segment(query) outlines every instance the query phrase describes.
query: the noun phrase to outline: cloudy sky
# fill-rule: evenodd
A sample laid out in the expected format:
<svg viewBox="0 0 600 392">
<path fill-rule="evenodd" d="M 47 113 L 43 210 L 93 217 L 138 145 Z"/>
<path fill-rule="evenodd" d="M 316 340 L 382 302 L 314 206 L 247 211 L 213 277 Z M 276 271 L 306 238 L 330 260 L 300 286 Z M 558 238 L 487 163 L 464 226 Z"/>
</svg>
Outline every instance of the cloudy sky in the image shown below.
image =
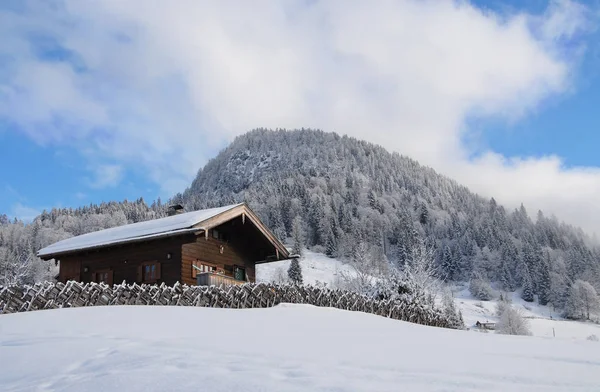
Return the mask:
<svg viewBox="0 0 600 392">
<path fill-rule="evenodd" d="M 236 136 L 256 127 L 287 128 L 312 127 L 369 140 L 414 158 L 511 208 L 523 203 L 533 215 L 539 209 L 600 234 L 600 3 L 566 1 L 488 1 L 360 0 L 216 1 L 182 0 L 175 2 L 152 0 L 2 0 L 0 8 L 0 212 L 29 219 L 42 209 L 124 199 L 167 197 L 189 185 L 198 169 Z"/>
</svg>

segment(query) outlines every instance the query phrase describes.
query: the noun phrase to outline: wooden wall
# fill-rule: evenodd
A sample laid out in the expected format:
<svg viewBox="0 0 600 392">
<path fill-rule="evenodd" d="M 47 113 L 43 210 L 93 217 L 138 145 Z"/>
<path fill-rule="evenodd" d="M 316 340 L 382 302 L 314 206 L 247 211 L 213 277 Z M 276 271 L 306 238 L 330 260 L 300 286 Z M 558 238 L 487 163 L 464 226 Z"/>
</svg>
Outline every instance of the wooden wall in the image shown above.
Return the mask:
<svg viewBox="0 0 600 392">
<path fill-rule="evenodd" d="M 181 266 L 182 278 L 182 282 L 191 285 L 196 285 L 196 279 L 192 277 L 192 262 L 198 260 L 214 264 L 223 269 L 227 266 L 232 266 L 236 265 L 245 268 L 247 279 L 253 283 L 255 280 L 255 271 L 254 262 L 237 247 L 230 243 L 218 240 L 211 237 L 207 238 L 200 236 L 194 242 L 182 245 L 182 261 Z M 220 246 L 223 246 L 223 253 L 220 252 Z"/>
<path fill-rule="evenodd" d="M 196 286 L 196 279 L 192 277 L 192 263 L 197 260 L 214 264 L 223 269 L 227 266 L 239 266 L 245 269 L 247 281 L 255 282 L 255 262 L 264 260 L 269 256 L 275 256 L 275 248 L 250 221 L 244 222 L 240 216 L 217 227 L 218 231 L 226 234 L 226 239 L 213 238 L 211 229 L 208 239 L 203 234 L 198 237 L 190 234 L 144 242 L 128 244 L 74 254 L 60 258 L 60 281 L 68 279 L 90 282 L 94 280 L 94 272 L 111 270 L 112 282 L 116 284 L 124 281 L 128 283 L 140 282 L 138 268 L 141 263 L 156 261 L 160 262 L 161 277 L 157 283 L 173 284 L 179 282 Z M 172 253 L 172 258 L 168 261 L 166 253 Z M 222 245 L 224 252 L 219 251 Z M 88 271 L 84 272 L 86 266 Z"/>
<path fill-rule="evenodd" d="M 191 285 L 196 285 L 196 280 L 192 274 L 192 263 L 197 260 L 215 264 L 220 268 L 237 265 L 245 268 L 247 279 L 251 282 L 255 282 L 255 262 L 263 260 L 268 256 L 275 254 L 275 247 L 249 222 L 243 222 L 241 217 L 237 217 L 217 227 L 220 232 L 226 234 L 228 240 L 221 240 L 213 238 L 211 229 L 207 238 L 203 235 L 199 237 L 193 242 L 182 245 L 182 263 L 181 268 L 182 282 Z M 223 253 L 219 252 L 223 245 Z"/>
<path fill-rule="evenodd" d="M 74 259 L 67 259 L 60 262 L 59 275 L 59 279 L 62 283 L 68 280 L 80 280 L 81 272 L 81 264 L 80 260 Z"/>
<path fill-rule="evenodd" d="M 156 261 L 161 263 L 161 278 L 157 281 L 158 285 L 163 282 L 169 285 L 181 280 L 181 257 L 182 243 L 193 240 L 194 236 L 180 236 L 146 242 L 134 243 L 65 256 L 60 258 L 60 280 L 63 281 L 68 278 L 88 282 L 93 281 L 94 272 L 104 270 L 111 270 L 113 283 L 120 283 L 124 281 L 128 283 L 139 282 L 138 273 L 138 266 L 143 262 Z M 167 252 L 172 254 L 171 260 L 167 259 Z M 89 268 L 88 272 L 84 272 L 85 267 Z M 78 272 L 79 280 L 75 277 Z"/>
</svg>

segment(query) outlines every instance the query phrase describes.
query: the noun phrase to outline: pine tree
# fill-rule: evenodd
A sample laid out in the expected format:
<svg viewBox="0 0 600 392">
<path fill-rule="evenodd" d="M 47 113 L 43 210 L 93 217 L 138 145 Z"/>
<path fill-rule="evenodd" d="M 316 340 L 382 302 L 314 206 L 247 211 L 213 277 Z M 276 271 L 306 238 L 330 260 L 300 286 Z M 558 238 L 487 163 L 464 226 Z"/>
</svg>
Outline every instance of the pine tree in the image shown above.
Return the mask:
<svg viewBox="0 0 600 392">
<path fill-rule="evenodd" d="M 456 306 L 454 299 L 450 290 L 445 290 L 443 298 L 443 308 L 444 314 L 446 318 L 449 322 L 451 328 L 462 329 L 464 328 L 464 322 L 461 313 Z"/>
<path fill-rule="evenodd" d="M 292 235 L 293 245 L 292 252 L 293 254 L 301 256 L 303 252 L 304 242 L 304 238 L 302 228 L 302 222 L 300 217 L 296 216 L 293 221 L 292 230 Z"/>
<path fill-rule="evenodd" d="M 329 229 L 328 232 L 325 252 L 328 257 L 332 258 L 336 257 L 337 253 L 337 241 L 331 229 Z"/>
<path fill-rule="evenodd" d="M 442 264 L 442 268 L 445 275 L 445 280 L 455 280 L 458 270 L 456 263 L 456 259 L 452 253 L 451 248 L 447 245 L 443 249 Z"/>
<path fill-rule="evenodd" d="M 292 259 L 290 265 L 288 269 L 288 276 L 291 281 L 295 284 L 301 285 L 303 282 L 302 272 L 301 267 L 297 258 L 293 258 L 295 259 Z"/>
<path fill-rule="evenodd" d="M 540 272 L 540 279 L 537 285 L 538 289 L 538 300 L 541 305 L 547 305 L 550 300 L 551 294 L 551 285 L 550 264 L 549 255 L 546 253 L 541 265 Z"/>
<path fill-rule="evenodd" d="M 500 277 L 500 281 L 502 285 L 503 288 L 508 291 L 513 291 L 514 289 L 512 273 L 511 273 L 508 261 L 506 259 L 502 258 L 501 262 Z"/>
<path fill-rule="evenodd" d="M 429 221 L 429 211 L 426 204 L 424 202 L 419 205 L 419 221 L 422 225 L 426 225 Z"/>
<path fill-rule="evenodd" d="M 523 286 L 522 299 L 528 302 L 533 302 L 534 300 L 534 296 L 533 285 L 527 266 L 525 266 L 523 278 Z"/>
</svg>

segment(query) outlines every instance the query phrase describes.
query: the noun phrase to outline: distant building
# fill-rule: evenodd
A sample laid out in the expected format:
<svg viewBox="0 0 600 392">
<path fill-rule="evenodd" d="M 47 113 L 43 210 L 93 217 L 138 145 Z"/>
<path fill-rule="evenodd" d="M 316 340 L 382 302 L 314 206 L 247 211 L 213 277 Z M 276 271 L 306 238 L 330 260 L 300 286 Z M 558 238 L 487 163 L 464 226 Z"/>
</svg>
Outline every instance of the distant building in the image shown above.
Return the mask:
<svg viewBox="0 0 600 392">
<path fill-rule="evenodd" d="M 477 321 L 475 325 L 477 328 L 489 330 L 495 330 L 496 326 L 496 323 L 490 322 L 484 322 L 484 323 Z"/>
<path fill-rule="evenodd" d="M 104 282 L 108 284 L 127 282 L 166 284 L 171 285 L 178 281 L 189 285 L 202 284 L 235 284 L 255 281 L 255 264 L 291 258 L 289 252 L 281 242 L 260 220 L 245 203 L 185 213 L 180 205 L 171 207 L 168 217 L 103 230 L 63 240 L 40 250 L 37 255 L 44 260 L 53 259 L 60 263 L 59 281 L 74 280 L 84 282 Z"/>
</svg>

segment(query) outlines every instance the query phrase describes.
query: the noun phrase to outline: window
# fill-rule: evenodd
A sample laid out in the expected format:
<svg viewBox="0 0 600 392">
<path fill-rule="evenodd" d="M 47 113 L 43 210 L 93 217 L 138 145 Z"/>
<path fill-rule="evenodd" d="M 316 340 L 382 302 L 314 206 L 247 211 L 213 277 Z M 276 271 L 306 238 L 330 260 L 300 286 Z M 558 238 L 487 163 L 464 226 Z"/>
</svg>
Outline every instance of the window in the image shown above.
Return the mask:
<svg viewBox="0 0 600 392">
<path fill-rule="evenodd" d="M 113 281 L 113 272 L 110 270 L 100 270 L 95 272 L 94 271 L 93 278 L 94 282 L 99 283 L 105 283 L 109 285 L 112 285 Z"/>
<path fill-rule="evenodd" d="M 212 236 L 213 238 L 221 241 L 228 242 L 229 240 L 229 236 L 227 232 L 224 232 L 216 229 L 212 229 Z"/>
<path fill-rule="evenodd" d="M 245 281 L 246 279 L 245 269 L 241 267 L 235 266 L 234 267 L 234 277 L 236 280 Z"/>
<path fill-rule="evenodd" d="M 96 275 L 96 282 L 101 283 L 107 283 L 108 281 L 108 277 L 109 273 L 107 272 L 98 272 Z"/>
<path fill-rule="evenodd" d="M 154 262 L 146 262 L 142 263 L 138 268 L 138 281 L 145 283 L 156 283 L 161 277 L 161 263 L 152 261 Z"/>
<path fill-rule="evenodd" d="M 193 261 L 192 272 L 192 278 L 196 278 L 197 274 L 199 273 L 212 272 L 216 272 L 218 268 L 214 265 L 198 260 L 195 261 Z"/>
<path fill-rule="evenodd" d="M 143 281 L 156 281 L 157 279 L 157 273 L 156 264 L 149 264 L 144 266 L 143 271 Z"/>
</svg>

